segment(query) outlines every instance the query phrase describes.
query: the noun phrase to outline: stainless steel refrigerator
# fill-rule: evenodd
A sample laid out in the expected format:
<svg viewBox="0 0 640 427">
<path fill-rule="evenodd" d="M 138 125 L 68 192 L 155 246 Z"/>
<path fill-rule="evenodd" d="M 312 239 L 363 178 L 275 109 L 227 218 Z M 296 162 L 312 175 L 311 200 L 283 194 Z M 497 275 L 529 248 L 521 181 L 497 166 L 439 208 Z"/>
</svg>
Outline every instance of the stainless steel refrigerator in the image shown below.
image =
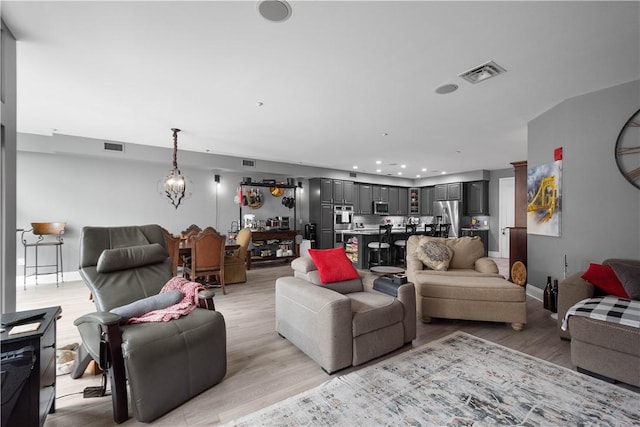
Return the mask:
<svg viewBox="0 0 640 427">
<path fill-rule="evenodd" d="M 451 224 L 448 238 L 449 237 L 459 237 L 463 210 L 461 201 L 435 201 L 433 204 L 433 212 L 434 222 L 442 224 Z"/>
</svg>

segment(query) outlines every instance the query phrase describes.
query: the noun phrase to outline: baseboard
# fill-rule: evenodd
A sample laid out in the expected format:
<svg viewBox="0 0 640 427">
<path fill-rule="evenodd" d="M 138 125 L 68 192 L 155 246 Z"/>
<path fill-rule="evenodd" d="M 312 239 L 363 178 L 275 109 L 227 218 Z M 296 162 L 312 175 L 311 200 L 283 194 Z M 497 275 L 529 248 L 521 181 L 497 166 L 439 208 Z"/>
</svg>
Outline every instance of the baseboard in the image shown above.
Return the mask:
<svg viewBox="0 0 640 427">
<path fill-rule="evenodd" d="M 79 271 L 64 271 L 64 278 L 65 282 L 76 281 L 82 280 Z M 56 282 L 56 277 L 55 273 L 51 274 L 39 275 L 38 280 L 38 284 L 47 284 Z M 24 283 L 24 276 L 20 275 L 21 276 L 16 276 L 16 287 L 22 287 Z M 31 285 L 35 284 L 35 276 L 28 276 L 26 283 L 27 285 Z"/>
<path fill-rule="evenodd" d="M 543 300 L 543 290 L 537 287 L 532 285 L 527 285 L 526 290 L 527 295 L 537 300 L 542 302 Z"/>
<path fill-rule="evenodd" d="M 501 256 L 500 252 L 492 251 L 488 251 L 488 257 L 497 258 L 501 258 Z"/>
</svg>

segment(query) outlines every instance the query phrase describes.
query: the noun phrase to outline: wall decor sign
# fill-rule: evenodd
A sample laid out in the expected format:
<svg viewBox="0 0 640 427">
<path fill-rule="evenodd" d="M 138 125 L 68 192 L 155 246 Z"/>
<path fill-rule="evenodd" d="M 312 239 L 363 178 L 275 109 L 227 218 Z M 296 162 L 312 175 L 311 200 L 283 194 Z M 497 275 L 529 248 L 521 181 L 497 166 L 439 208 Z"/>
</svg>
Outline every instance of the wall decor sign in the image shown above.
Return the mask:
<svg viewBox="0 0 640 427">
<path fill-rule="evenodd" d="M 558 160 L 550 163 L 528 168 L 527 187 L 527 233 L 557 237 L 561 237 L 561 215 L 562 161 Z"/>
<path fill-rule="evenodd" d="M 620 171 L 627 181 L 640 190 L 640 109 L 635 114 L 630 117 L 621 130 L 616 141 L 615 152 L 615 157 L 616 163 Z"/>
</svg>

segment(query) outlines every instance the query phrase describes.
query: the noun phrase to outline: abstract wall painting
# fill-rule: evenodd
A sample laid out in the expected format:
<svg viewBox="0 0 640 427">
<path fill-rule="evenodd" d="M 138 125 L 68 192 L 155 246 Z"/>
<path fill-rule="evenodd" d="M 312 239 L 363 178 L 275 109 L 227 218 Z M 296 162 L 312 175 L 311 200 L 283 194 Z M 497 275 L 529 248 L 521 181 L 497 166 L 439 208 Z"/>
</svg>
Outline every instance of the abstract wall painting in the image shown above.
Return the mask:
<svg viewBox="0 0 640 427">
<path fill-rule="evenodd" d="M 561 218 L 562 160 L 558 160 L 550 163 L 528 168 L 527 191 L 527 233 L 541 235 L 559 237 L 561 236 Z"/>
</svg>

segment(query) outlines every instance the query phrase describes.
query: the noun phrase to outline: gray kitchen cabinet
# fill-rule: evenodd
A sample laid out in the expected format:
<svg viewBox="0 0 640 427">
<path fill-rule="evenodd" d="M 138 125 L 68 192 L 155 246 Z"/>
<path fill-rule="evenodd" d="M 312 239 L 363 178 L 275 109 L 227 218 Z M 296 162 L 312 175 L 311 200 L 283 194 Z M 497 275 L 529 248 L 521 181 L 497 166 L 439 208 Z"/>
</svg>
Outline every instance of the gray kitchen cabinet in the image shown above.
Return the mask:
<svg viewBox="0 0 640 427">
<path fill-rule="evenodd" d="M 427 187 L 420 188 L 420 215 L 425 216 L 433 216 L 433 202 L 435 199 L 435 195 L 436 187 L 432 186 Z"/>
<path fill-rule="evenodd" d="M 389 202 L 389 186 L 372 185 L 372 201 Z"/>
<path fill-rule="evenodd" d="M 488 185 L 488 181 L 474 181 L 472 182 L 468 182 L 464 184 L 464 199 L 465 215 L 469 216 L 478 215 L 489 215 L 489 200 L 488 196 L 489 192 Z"/>
<path fill-rule="evenodd" d="M 342 181 L 343 190 L 342 203 L 347 205 L 351 205 L 355 203 L 355 186 L 354 182 L 350 181 Z"/>
<path fill-rule="evenodd" d="M 359 211 L 355 213 L 362 215 L 368 215 L 372 214 L 372 185 L 368 184 L 362 184 L 362 183 L 358 185 L 358 205 Z"/>
<path fill-rule="evenodd" d="M 405 216 L 409 214 L 409 189 L 405 187 L 398 187 L 398 195 L 399 205 L 398 214 Z"/>
<path fill-rule="evenodd" d="M 341 204 L 343 203 L 344 195 L 344 188 L 343 181 L 339 180 L 332 180 L 332 203 L 337 204 Z"/>
<path fill-rule="evenodd" d="M 455 183 L 439 184 L 435 186 L 435 200 L 437 201 L 458 200 L 462 200 L 462 183 L 459 182 Z"/>
<path fill-rule="evenodd" d="M 417 215 L 421 215 L 421 209 L 420 211 L 421 204 L 420 197 L 421 189 L 417 188 L 411 188 L 408 190 L 409 196 L 409 202 L 408 215 L 414 216 Z"/>
<path fill-rule="evenodd" d="M 330 179 L 325 179 L 314 179 L 310 180 L 310 186 L 319 188 L 320 203 L 333 203 L 333 181 Z"/>
<path fill-rule="evenodd" d="M 397 187 L 389 187 L 389 214 L 391 215 L 395 215 L 399 214 L 399 188 Z"/>
</svg>

